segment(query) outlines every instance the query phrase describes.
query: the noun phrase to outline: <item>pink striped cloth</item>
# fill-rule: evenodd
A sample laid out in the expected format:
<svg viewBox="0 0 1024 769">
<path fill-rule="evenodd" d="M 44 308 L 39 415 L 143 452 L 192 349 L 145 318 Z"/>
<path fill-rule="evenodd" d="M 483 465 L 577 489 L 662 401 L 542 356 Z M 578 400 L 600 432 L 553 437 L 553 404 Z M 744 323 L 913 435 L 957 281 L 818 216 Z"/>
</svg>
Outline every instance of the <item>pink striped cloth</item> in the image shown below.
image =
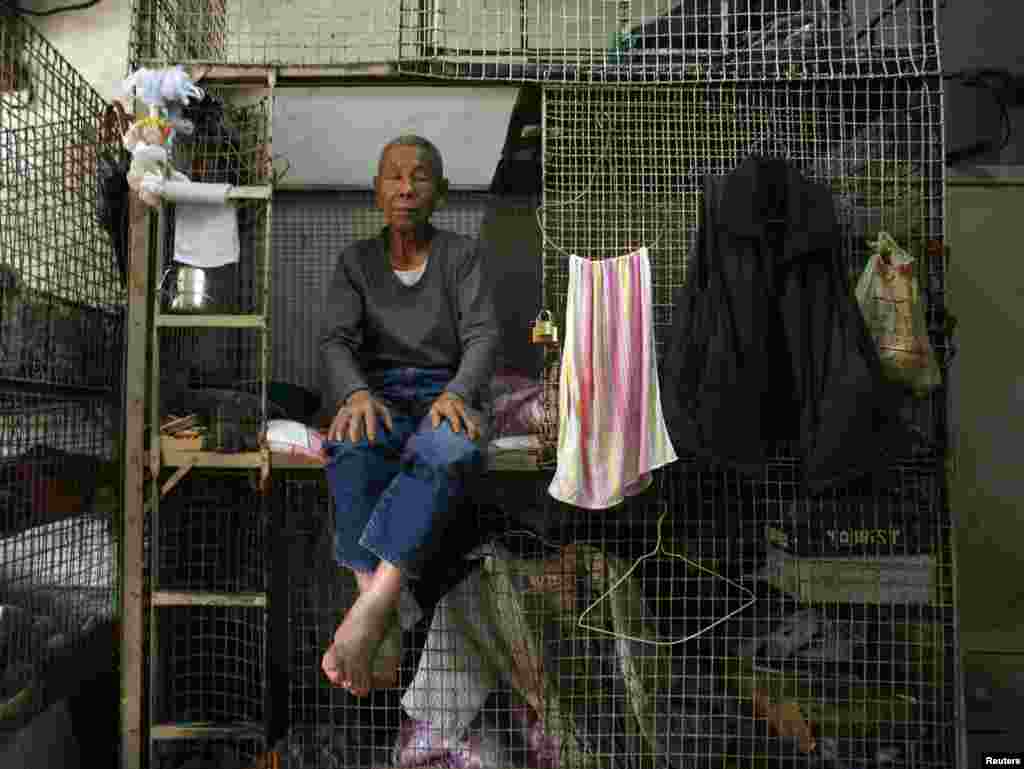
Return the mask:
<svg viewBox="0 0 1024 769">
<path fill-rule="evenodd" d="M 616 259 L 593 261 L 570 255 L 565 337 L 559 384 L 559 429 L 556 472 L 548 493 L 562 502 L 589 509 L 606 509 L 650 487 L 652 471 L 677 460 L 663 417 L 654 342 L 651 275 L 647 248 Z"/>
</svg>

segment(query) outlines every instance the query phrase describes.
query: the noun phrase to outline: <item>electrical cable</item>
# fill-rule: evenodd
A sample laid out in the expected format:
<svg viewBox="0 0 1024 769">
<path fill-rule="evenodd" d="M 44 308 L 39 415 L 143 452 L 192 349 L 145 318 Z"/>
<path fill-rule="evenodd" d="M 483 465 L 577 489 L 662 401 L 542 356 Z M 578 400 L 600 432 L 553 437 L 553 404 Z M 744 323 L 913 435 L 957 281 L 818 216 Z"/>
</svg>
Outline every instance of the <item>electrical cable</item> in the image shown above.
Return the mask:
<svg viewBox="0 0 1024 769">
<path fill-rule="evenodd" d="M 1013 128 L 1005 95 L 1010 89 L 1014 81 L 1013 77 L 1007 70 L 997 69 L 981 69 L 960 71 L 942 76 L 944 80 L 959 81 L 966 87 L 985 88 L 991 92 L 1000 112 L 1000 139 L 981 141 L 969 146 L 951 151 L 946 154 L 946 165 L 955 165 L 990 151 L 1001 151 L 1008 146 L 1013 134 Z"/>
</svg>

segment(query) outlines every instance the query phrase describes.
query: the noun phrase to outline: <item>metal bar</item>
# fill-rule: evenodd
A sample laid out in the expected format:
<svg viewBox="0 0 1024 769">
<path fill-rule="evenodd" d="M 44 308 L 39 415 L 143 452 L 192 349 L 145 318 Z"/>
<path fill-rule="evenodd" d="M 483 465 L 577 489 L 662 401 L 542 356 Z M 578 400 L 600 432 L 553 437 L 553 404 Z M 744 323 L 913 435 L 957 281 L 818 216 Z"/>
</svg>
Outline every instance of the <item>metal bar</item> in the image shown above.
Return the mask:
<svg viewBox="0 0 1024 769">
<path fill-rule="evenodd" d="M 249 328 L 264 329 L 268 326 L 265 314 L 255 315 L 179 315 L 167 313 L 161 313 L 157 318 L 157 326 L 161 328 L 222 328 L 245 329 Z"/>
<path fill-rule="evenodd" d="M 1024 186 L 1024 177 L 990 177 L 968 176 L 963 177 L 946 175 L 946 185 L 952 187 L 1001 187 Z"/>
<path fill-rule="evenodd" d="M 268 72 L 273 69 L 277 71 L 277 85 L 287 85 L 294 82 L 302 82 L 312 80 L 338 80 L 356 77 L 396 77 L 401 74 L 394 64 L 386 62 L 356 64 L 342 64 L 325 67 L 312 66 L 308 67 L 290 66 L 275 68 L 264 65 L 229 65 L 193 66 L 190 71 L 194 82 L 198 82 L 232 86 L 265 85 L 268 79 Z"/>
<path fill-rule="evenodd" d="M 13 390 L 30 394 L 39 394 L 51 396 L 55 395 L 72 397 L 81 396 L 91 397 L 107 395 L 112 395 L 114 391 L 113 387 L 103 387 L 82 385 L 41 382 L 12 377 L 0 377 L 0 388 L 7 390 Z"/>
<path fill-rule="evenodd" d="M 200 722 L 195 723 L 169 724 L 156 724 L 151 728 L 152 740 L 198 739 L 220 739 L 236 737 L 262 737 L 264 733 L 260 725 L 253 723 L 243 723 L 216 725 Z"/>
<path fill-rule="evenodd" d="M 272 733 L 276 720 L 275 709 L 279 710 L 282 716 L 287 716 L 283 704 L 287 699 L 287 688 L 283 687 L 277 692 L 274 653 L 277 624 L 274 620 L 278 602 L 286 605 L 283 594 L 276 594 L 270 601 L 270 610 L 263 613 L 263 624 L 265 644 L 265 658 L 263 688 L 264 721 L 267 735 Z M 274 513 L 276 507 L 272 501 L 271 482 L 272 464 L 269 450 L 264 446 L 261 451 L 260 505 L 263 511 L 258 523 L 262 528 L 263 564 L 263 589 L 270 597 L 274 571 L 273 557 L 278 548 L 271 545 L 277 532 L 270 529 L 276 523 Z M 270 291 L 273 273 L 272 265 L 273 189 L 267 199 L 264 238 L 262 297 L 261 313 L 269 318 L 271 307 Z M 262 429 L 266 429 L 269 380 L 271 365 L 271 327 L 268 322 L 261 332 L 261 405 Z M 275 93 L 277 82 L 277 70 L 268 72 L 268 102 L 265 143 L 267 164 L 273 162 L 273 116 L 275 112 Z M 272 166 L 265 170 L 271 184 L 275 181 Z M 279 628 L 287 632 L 287 616 Z M 287 654 L 283 658 L 286 665 Z"/>
<path fill-rule="evenodd" d="M 152 592 L 159 589 L 160 504 L 161 500 L 159 482 L 161 452 L 160 419 L 159 407 L 160 397 L 160 329 L 154 321 L 150 341 L 151 380 L 149 408 L 150 432 L 150 473 L 153 480 L 150 491 L 150 586 Z M 162 663 L 160 653 L 158 613 L 151 609 L 149 628 L 150 679 L 149 716 L 151 729 L 153 721 L 162 711 L 161 683 L 163 679 Z M 161 272 L 164 262 L 164 251 L 168 227 L 166 206 L 160 205 L 157 214 L 157 235 L 154 276 Z M 151 298 L 151 303 L 154 319 L 159 318 L 161 297 L 154 285 Z"/>
<path fill-rule="evenodd" d="M 123 515 L 121 557 L 123 607 L 122 612 L 121 667 L 121 769 L 141 769 L 144 753 L 144 736 L 142 719 L 145 620 L 144 605 L 144 478 L 146 463 L 144 439 L 147 374 L 146 369 L 146 354 L 149 340 L 147 322 L 151 306 L 147 300 L 149 288 L 149 219 L 147 206 L 133 196 L 130 207 L 128 299 L 126 337 L 125 408 Z"/>
<path fill-rule="evenodd" d="M 212 607 L 229 607 L 262 608 L 267 605 L 267 597 L 265 593 L 226 593 L 164 590 L 152 592 L 151 605 L 155 608 L 202 606 Z"/>
<path fill-rule="evenodd" d="M 266 200 L 270 198 L 272 194 L 272 189 L 270 186 L 258 185 L 256 186 L 243 186 L 233 187 L 227 191 L 227 196 L 228 200 Z"/>
</svg>

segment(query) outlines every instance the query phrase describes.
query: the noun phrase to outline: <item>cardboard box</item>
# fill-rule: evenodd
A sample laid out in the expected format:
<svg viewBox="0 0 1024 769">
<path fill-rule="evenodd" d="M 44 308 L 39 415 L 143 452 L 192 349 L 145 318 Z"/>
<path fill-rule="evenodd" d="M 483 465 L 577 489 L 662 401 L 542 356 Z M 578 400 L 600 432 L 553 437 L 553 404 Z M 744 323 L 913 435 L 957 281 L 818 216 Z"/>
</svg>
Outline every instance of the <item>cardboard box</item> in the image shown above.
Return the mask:
<svg viewBox="0 0 1024 769">
<path fill-rule="evenodd" d="M 769 545 L 795 555 L 820 557 L 866 555 L 874 556 L 893 555 L 897 556 L 927 554 L 934 548 L 935 544 L 929 540 L 927 535 L 921 533 L 918 526 L 899 523 L 868 525 L 860 523 L 825 521 L 802 522 L 774 521 L 765 526 L 765 536 Z"/>
<path fill-rule="evenodd" d="M 774 587 L 796 597 L 803 603 L 847 603 L 940 605 L 936 559 L 929 555 L 865 557 L 797 557 L 777 548 L 768 547 L 768 563 L 759 575 Z"/>
</svg>

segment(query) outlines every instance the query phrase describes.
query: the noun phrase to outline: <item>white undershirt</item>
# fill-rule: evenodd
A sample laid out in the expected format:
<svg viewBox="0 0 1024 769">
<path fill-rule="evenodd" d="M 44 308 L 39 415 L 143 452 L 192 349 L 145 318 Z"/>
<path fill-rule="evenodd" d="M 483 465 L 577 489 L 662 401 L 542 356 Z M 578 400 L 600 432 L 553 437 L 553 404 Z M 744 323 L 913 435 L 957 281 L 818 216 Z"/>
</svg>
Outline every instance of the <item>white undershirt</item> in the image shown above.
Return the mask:
<svg viewBox="0 0 1024 769">
<path fill-rule="evenodd" d="M 427 265 L 426 261 L 424 261 L 423 265 L 415 269 L 406 271 L 398 270 L 394 270 L 394 272 L 401 282 L 407 286 L 413 286 L 418 282 L 424 273 Z"/>
</svg>

